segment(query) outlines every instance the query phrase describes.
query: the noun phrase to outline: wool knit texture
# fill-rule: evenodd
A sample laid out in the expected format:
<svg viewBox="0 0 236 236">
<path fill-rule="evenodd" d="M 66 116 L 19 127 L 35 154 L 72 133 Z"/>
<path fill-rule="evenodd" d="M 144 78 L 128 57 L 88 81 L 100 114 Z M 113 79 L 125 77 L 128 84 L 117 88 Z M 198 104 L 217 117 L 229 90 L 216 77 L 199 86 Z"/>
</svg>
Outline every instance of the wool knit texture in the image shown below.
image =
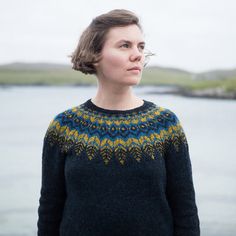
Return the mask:
<svg viewBox="0 0 236 236">
<path fill-rule="evenodd" d="M 44 138 L 42 158 L 42 181 L 38 212 L 38 236 L 45 236 L 178 236 L 200 236 L 198 212 L 195 200 L 195 193 L 192 175 L 192 170 L 187 139 L 179 120 L 173 111 L 159 106 L 150 101 L 144 100 L 143 105 L 129 110 L 111 110 L 98 107 L 90 99 L 83 103 L 60 113 L 51 121 Z"/>
</svg>

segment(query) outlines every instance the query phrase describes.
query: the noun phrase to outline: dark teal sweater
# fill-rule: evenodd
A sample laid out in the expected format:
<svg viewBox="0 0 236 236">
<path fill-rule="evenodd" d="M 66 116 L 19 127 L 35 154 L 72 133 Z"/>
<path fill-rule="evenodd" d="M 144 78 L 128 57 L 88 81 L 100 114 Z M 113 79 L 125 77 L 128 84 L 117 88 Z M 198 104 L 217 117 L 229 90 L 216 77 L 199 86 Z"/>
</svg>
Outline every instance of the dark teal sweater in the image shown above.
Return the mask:
<svg viewBox="0 0 236 236">
<path fill-rule="evenodd" d="M 42 181 L 41 194 L 39 202 L 38 235 L 43 236 L 174 236 L 200 236 L 198 212 L 196 205 L 188 145 L 184 131 L 177 117 L 172 111 L 145 100 L 143 105 L 130 110 L 110 110 L 101 108 L 92 103 L 90 99 L 83 104 L 58 114 L 50 124 L 44 139 L 42 162 Z"/>
</svg>

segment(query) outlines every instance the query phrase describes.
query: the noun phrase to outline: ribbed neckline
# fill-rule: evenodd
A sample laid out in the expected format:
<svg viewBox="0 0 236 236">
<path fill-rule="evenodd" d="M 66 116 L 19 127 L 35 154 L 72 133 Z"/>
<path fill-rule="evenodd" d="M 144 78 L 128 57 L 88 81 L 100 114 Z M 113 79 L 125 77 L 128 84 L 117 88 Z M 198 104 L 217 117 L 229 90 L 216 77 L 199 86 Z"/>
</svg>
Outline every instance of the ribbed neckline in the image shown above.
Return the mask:
<svg viewBox="0 0 236 236">
<path fill-rule="evenodd" d="M 153 105 L 153 103 L 145 100 L 143 98 L 144 103 L 141 105 L 135 108 L 124 110 L 116 110 L 106 109 L 98 106 L 93 103 L 90 97 L 90 99 L 85 102 L 84 105 L 86 107 L 96 111 L 99 112 L 110 114 L 125 114 L 136 113 L 142 111 L 143 111 L 148 107 L 152 105 Z"/>
</svg>

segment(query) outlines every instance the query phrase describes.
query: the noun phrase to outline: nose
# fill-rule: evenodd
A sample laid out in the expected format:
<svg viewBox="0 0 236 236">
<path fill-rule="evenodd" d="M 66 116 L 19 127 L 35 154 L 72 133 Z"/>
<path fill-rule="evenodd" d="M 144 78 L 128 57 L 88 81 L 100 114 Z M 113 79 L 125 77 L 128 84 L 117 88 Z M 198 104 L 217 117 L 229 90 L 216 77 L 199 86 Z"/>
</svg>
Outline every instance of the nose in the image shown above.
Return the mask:
<svg viewBox="0 0 236 236">
<path fill-rule="evenodd" d="M 133 61 L 131 62 L 136 61 L 140 61 L 144 56 L 143 52 L 138 48 L 136 47 L 134 47 L 130 56 L 130 61 Z"/>
</svg>

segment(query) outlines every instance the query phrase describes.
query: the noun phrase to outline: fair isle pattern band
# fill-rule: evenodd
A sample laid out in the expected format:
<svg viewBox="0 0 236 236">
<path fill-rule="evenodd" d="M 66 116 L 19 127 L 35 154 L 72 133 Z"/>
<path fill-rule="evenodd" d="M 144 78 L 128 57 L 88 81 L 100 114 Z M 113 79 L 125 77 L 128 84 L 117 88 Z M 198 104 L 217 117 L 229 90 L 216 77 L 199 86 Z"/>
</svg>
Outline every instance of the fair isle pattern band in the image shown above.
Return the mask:
<svg viewBox="0 0 236 236">
<path fill-rule="evenodd" d="M 140 162 L 144 156 L 154 160 L 157 152 L 159 156 L 163 156 L 168 145 L 172 142 L 177 152 L 181 143 L 187 144 L 185 135 L 181 125 L 177 117 L 169 110 L 155 105 L 151 106 L 144 112 L 120 115 L 105 114 L 85 108 L 83 104 L 66 111 L 58 115 L 50 124 L 45 137 L 51 146 L 58 144 L 60 148 L 61 152 L 67 153 L 72 148 L 78 157 L 84 152 L 89 160 L 97 158 L 101 158 L 107 165 L 112 158 L 117 158 L 120 164 L 124 165 L 127 158 L 132 158 Z"/>
</svg>

